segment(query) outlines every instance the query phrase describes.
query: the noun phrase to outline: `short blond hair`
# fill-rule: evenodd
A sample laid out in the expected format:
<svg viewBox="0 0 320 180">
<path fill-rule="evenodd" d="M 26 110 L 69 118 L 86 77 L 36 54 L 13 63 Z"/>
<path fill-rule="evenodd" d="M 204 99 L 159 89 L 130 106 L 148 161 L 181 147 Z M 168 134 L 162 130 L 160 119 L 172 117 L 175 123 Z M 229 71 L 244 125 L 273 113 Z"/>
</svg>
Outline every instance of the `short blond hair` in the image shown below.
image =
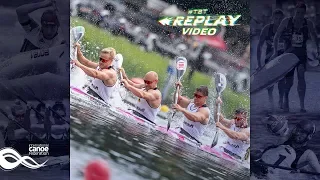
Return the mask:
<svg viewBox="0 0 320 180">
<path fill-rule="evenodd" d="M 116 55 L 116 50 L 115 49 L 111 47 L 108 47 L 103 49 L 102 48 L 101 53 L 104 54 L 110 53 L 112 59 L 114 59 L 114 58 Z"/>
</svg>

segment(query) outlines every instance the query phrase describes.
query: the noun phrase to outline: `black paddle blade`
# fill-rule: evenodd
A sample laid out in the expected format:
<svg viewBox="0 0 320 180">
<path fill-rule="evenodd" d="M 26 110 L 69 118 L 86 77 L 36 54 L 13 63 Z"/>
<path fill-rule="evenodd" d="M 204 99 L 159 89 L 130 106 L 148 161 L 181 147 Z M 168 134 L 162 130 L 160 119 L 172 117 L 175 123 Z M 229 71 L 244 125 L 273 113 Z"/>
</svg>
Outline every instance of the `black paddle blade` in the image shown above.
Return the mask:
<svg viewBox="0 0 320 180">
<path fill-rule="evenodd" d="M 217 145 L 218 141 L 218 134 L 219 136 L 218 131 L 216 131 L 213 141 L 211 145 L 211 149 L 212 148 Z"/>
</svg>

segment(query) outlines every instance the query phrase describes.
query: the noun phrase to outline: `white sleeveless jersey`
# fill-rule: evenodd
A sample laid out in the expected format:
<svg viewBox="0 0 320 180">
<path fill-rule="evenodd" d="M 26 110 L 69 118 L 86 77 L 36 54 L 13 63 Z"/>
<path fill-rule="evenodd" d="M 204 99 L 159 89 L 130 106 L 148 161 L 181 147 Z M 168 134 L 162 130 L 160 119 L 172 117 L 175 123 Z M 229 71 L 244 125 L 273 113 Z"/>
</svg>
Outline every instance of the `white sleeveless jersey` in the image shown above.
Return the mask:
<svg viewBox="0 0 320 180">
<path fill-rule="evenodd" d="M 138 112 L 149 120 L 153 122 L 154 122 L 154 121 L 156 117 L 156 116 L 160 110 L 161 105 L 160 103 L 159 107 L 155 108 L 151 107 L 148 102 L 144 99 L 143 98 L 139 98 L 139 99 L 136 105 L 136 109 Z"/>
<path fill-rule="evenodd" d="M 65 124 L 61 125 L 52 125 L 51 130 L 51 136 L 55 139 L 67 139 L 67 131 L 68 133 L 69 126 L 68 124 Z"/>
<path fill-rule="evenodd" d="M 195 122 L 190 120 L 185 117 L 184 120 L 183 125 L 183 129 L 187 132 L 193 137 L 198 140 L 200 139 L 200 138 L 203 134 L 207 125 L 204 125 L 199 122 Z M 187 110 L 190 112 L 197 112 L 199 108 L 200 107 L 196 107 L 194 103 L 192 102 L 187 106 Z M 210 118 L 210 111 L 208 107 L 202 107 L 207 109 L 209 113 L 209 120 Z"/>
<path fill-rule="evenodd" d="M 109 102 L 113 99 L 117 97 L 114 96 L 120 96 L 119 93 L 116 93 L 117 85 L 119 84 L 118 80 L 118 78 L 116 82 L 113 86 L 109 86 L 105 85 L 103 81 L 99 79 L 95 78 L 94 77 L 91 83 L 90 88 L 100 96 L 104 101 L 108 103 Z M 100 67 L 97 67 L 97 70 L 100 70 Z"/>
<path fill-rule="evenodd" d="M 43 139 L 45 138 L 47 134 L 46 133 L 44 126 L 44 124 L 31 124 L 31 127 L 30 128 L 32 132 L 40 138 Z"/>
<path fill-rule="evenodd" d="M 241 157 L 241 159 L 245 159 L 244 158 L 247 152 L 247 150 L 250 146 L 250 140 L 244 141 L 233 139 L 232 138 L 228 138 L 227 143 L 225 147 L 225 149 L 226 149 L 237 155 Z M 236 132 L 240 132 L 241 128 L 236 127 L 234 123 L 230 128 L 232 130 Z M 248 129 L 250 132 L 250 128 L 245 128 Z"/>
</svg>

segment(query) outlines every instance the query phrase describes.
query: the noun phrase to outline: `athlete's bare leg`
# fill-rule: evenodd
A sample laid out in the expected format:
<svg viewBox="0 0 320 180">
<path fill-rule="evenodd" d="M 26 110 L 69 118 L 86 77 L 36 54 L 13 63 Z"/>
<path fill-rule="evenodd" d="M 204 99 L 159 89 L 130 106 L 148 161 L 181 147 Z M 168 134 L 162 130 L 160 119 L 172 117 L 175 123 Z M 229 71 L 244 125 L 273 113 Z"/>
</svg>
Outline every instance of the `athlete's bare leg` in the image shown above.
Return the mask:
<svg viewBox="0 0 320 180">
<path fill-rule="evenodd" d="M 306 89 L 305 72 L 306 70 L 304 65 L 302 64 L 300 64 L 297 69 L 298 84 L 297 89 L 299 97 L 300 103 L 301 112 L 306 112 L 304 104 Z"/>
<path fill-rule="evenodd" d="M 269 107 L 271 112 L 274 112 L 274 107 L 273 92 L 274 86 L 271 87 L 267 89 L 268 91 L 269 103 Z"/>
<path fill-rule="evenodd" d="M 279 97 L 279 108 L 282 109 L 283 109 L 283 102 L 285 90 L 285 78 L 281 79 L 278 83 Z"/>
<path fill-rule="evenodd" d="M 289 95 L 291 88 L 293 85 L 294 76 L 288 76 L 290 77 L 285 77 L 285 81 L 284 96 L 284 104 L 283 108 L 285 112 L 289 112 Z"/>
</svg>

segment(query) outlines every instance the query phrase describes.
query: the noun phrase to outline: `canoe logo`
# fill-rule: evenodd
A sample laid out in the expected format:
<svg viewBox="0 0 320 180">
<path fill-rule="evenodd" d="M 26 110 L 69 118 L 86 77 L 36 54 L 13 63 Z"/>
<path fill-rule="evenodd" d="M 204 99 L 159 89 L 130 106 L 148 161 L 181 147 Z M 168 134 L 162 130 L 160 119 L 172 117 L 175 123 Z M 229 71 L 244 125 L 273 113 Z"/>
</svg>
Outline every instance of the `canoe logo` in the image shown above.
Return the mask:
<svg viewBox="0 0 320 180">
<path fill-rule="evenodd" d="M 47 160 L 41 164 L 37 163 L 35 160 L 28 156 L 21 156 L 15 149 L 11 148 L 2 148 L 0 151 L 0 168 L 5 171 L 10 171 L 14 169 L 20 165 L 20 164 L 30 169 L 37 169 L 46 166 Z"/>
<path fill-rule="evenodd" d="M 33 155 L 34 157 L 34 155 L 45 156 L 49 156 L 49 144 L 29 144 L 29 155 Z"/>
<path fill-rule="evenodd" d="M 183 60 L 179 60 L 177 63 L 177 70 L 184 70 L 185 68 L 185 62 Z"/>
</svg>

